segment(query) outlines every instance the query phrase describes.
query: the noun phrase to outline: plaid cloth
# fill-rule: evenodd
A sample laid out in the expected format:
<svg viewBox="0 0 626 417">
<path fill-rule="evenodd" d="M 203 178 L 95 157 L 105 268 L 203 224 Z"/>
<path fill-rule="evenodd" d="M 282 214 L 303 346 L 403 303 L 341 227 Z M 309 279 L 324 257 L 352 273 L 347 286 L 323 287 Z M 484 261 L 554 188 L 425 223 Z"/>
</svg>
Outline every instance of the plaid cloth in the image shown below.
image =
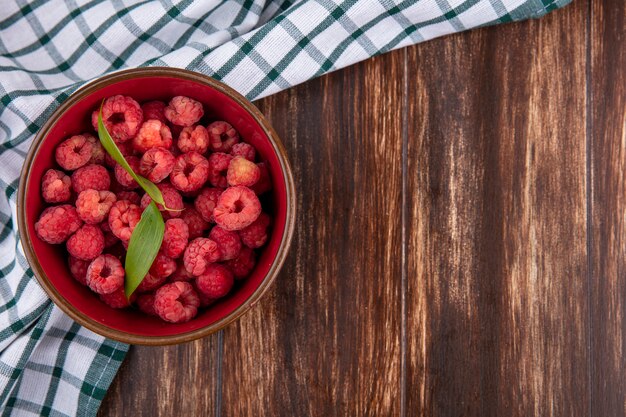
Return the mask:
<svg viewBox="0 0 626 417">
<path fill-rule="evenodd" d="M 79 326 L 52 305 L 36 281 L 24 257 L 16 224 L 15 201 L 20 169 L 33 135 L 56 107 L 75 89 L 84 82 L 116 69 L 152 65 L 182 67 L 208 74 L 230 85 L 251 99 L 262 97 L 323 74 L 390 50 L 470 28 L 537 17 L 566 4 L 571 0 L 301 0 L 159 1 L 3 0 L 0 9 L 0 179 L 3 191 L 0 202 L 0 407 L 4 415 L 93 416 L 128 348 L 123 344 L 105 339 Z"/>
</svg>

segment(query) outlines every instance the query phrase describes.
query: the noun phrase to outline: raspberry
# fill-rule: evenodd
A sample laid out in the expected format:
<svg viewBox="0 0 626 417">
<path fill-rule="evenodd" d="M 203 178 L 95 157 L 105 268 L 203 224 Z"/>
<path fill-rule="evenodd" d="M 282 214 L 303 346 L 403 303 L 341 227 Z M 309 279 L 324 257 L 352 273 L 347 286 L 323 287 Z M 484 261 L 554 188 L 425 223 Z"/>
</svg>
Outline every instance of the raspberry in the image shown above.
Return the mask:
<svg viewBox="0 0 626 417">
<path fill-rule="evenodd" d="M 234 186 L 241 185 L 249 187 L 256 183 L 260 177 L 260 170 L 256 164 L 244 158 L 245 157 L 236 156 L 231 161 L 227 173 L 227 181 L 230 186 Z"/>
<path fill-rule="evenodd" d="M 261 247 L 267 242 L 268 236 L 268 230 L 270 223 L 270 217 L 262 212 L 258 219 L 256 220 L 250 225 L 239 231 L 239 235 L 243 244 L 248 247 L 254 249 Z"/>
<path fill-rule="evenodd" d="M 153 119 L 161 121 L 162 123 L 166 123 L 168 121 L 165 117 L 164 112 L 166 105 L 163 101 L 151 101 L 143 104 L 141 106 L 143 113 L 144 120 L 148 120 Z"/>
<path fill-rule="evenodd" d="M 168 208 L 174 211 L 166 211 L 161 204 L 157 204 L 157 206 L 162 213 L 164 219 L 180 217 L 181 211 L 184 207 L 182 197 L 172 185 L 168 183 L 161 183 L 157 185 L 161 192 L 165 203 Z M 144 194 L 141 200 L 141 206 L 142 210 L 148 206 L 152 200 L 148 194 Z"/>
<path fill-rule="evenodd" d="M 199 121 L 202 117 L 204 113 L 203 107 L 201 103 L 188 97 L 181 96 L 173 97 L 164 111 L 165 116 L 172 124 L 180 126 L 191 126 Z"/>
<path fill-rule="evenodd" d="M 125 272 L 120 260 L 113 256 L 108 254 L 102 254 L 92 261 L 87 270 L 86 279 L 88 286 L 95 292 L 99 294 L 109 294 L 114 292 L 123 287 Z"/>
<path fill-rule="evenodd" d="M 128 190 L 133 189 L 139 188 L 138 184 L 132 177 L 120 164 L 116 164 L 114 168 L 114 172 L 116 181 L 123 187 Z M 140 161 L 139 157 L 131 156 L 124 157 L 132 169 L 136 174 L 139 171 Z"/>
<path fill-rule="evenodd" d="M 193 282 L 194 289 L 195 289 L 200 301 L 200 307 L 204 308 L 209 306 L 216 302 L 217 300 L 216 298 L 212 298 L 205 295 L 200 291 L 198 290 L 197 283 Z"/>
<path fill-rule="evenodd" d="M 209 223 L 203 219 L 201 215 L 193 206 L 189 205 L 185 205 L 185 210 L 182 212 L 181 217 L 188 226 L 189 239 L 192 240 L 203 235 L 204 231 L 209 228 Z"/>
<path fill-rule="evenodd" d="M 200 125 L 196 125 L 183 128 L 178 138 L 178 142 L 177 144 L 180 151 L 184 153 L 194 151 L 202 154 L 207 151 L 209 144 L 209 139 L 207 129 Z"/>
<path fill-rule="evenodd" d="M 216 242 L 210 239 L 204 238 L 196 238 L 188 245 L 184 253 L 183 258 L 185 269 L 190 273 L 196 276 L 202 275 L 209 264 L 219 261 L 221 257 L 221 253 Z"/>
<path fill-rule="evenodd" d="M 161 248 L 164 254 L 172 258 L 177 258 L 181 256 L 187 245 L 189 237 L 189 228 L 183 219 L 176 219 L 170 219 L 165 222 L 165 228 L 163 240 Z"/>
<path fill-rule="evenodd" d="M 106 153 L 102 145 L 99 140 L 91 134 L 84 134 L 88 142 L 92 143 L 92 152 L 90 160 L 87 162 L 90 164 L 104 164 L 105 158 Z"/>
<path fill-rule="evenodd" d="M 232 146 L 230 153 L 233 157 L 238 156 L 244 157 L 246 159 L 252 162 L 254 162 L 256 154 L 255 148 L 249 144 L 244 142 L 236 144 Z"/>
<path fill-rule="evenodd" d="M 134 150 L 132 146 L 132 142 L 127 142 L 123 143 L 118 143 L 117 146 L 120 151 L 124 157 L 132 156 L 134 154 Z M 105 155 L 105 165 L 110 168 L 114 169 L 117 163 L 107 152 Z"/>
<path fill-rule="evenodd" d="M 134 204 L 139 206 L 141 201 L 141 197 L 140 196 L 137 192 L 129 191 L 121 191 L 116 194 L 117 200 L 126 200 Z"/>
<path fill-rule="evenodd" d="M 209 173 L 209 161 L 197 152 L 193 151 L 181 155 L 177 157 L 170 176 L 170 180 L 173 186 L 177 189 L 184 192 L 191 192 L 200 189 L 207 180 Z"/>
<path fill-rule="evenodd" d="M 51 244 L 58 244 L 65 241 L 75 232 L 81 227 L 82 223 L 75 208 L 68 204 L 50 207 L 44 210 L 35 224 L 35 230 L 40 239 Z"/>
<path fill-rule="evenodd" d="M 238 256 L 242 246 L 241 240 L 238 234 L 224 229 L 219 226 L 215 226 L 209 234 L 209 239 L 213 240 L 217 243 L 222 255 L 220 260 L 224 261 L 236 258 Z"/>
<path fill-rule="evenodd" d="M 73 256 L 79 259 L 86 260 L 90 260 L 99 256 L 104 249 L 104 238 L 102 230 L 98 226 L 87 224 L 78 229 L 67 241 L 66 245 L 68 252 Z"/>
<path fill-rule="evenodd" d="M 58 203 L 70 200 L 71 194 L 71 181 L 70 177 L 61 171 L 53 169 L 48 169 L 44 175 L 42 181 L 42 195 L 45 202 L 52 203 Z"/>
<path fill-rule="evenodd" d="M 259 216 L 261 212 L 261 205 L 259 200 L 255 193 L 247 187 L 241 186 L 236 186 L 227 189 L 220 195 L 214 213 L 215 220 L 218 225 L 229 231 L 240 230 L 252 224 Z"/>
<path fill-rule="evenodd" d="M 140 173 L 149 180 L 155 183 L 161 182 L 163 180 L 170 174 L 174 166 L 175 158 L 170 151 L 164 148 L 159 147 L 155 148 L 151 148 L 142 156 L 139 168 Z"/>
<path fill-rule="evenodd" d="M 139 105 L 135 100 L 127 96 L 117 95 L 108 98 L 104 101 L 102 109 L 102 116 L 103 122 L 108 132 L 116 143 L 124 142 L 135 136 L 143 120 L 143 113 Z M 96 132 L 98 129 L 98 109 L 92 113 L 92 124 Z"/>
<path fill-rule="evenodd" d="M 148 149 L 156 147 L 162 147 L 168 149 L 172 146 L 172 134 L 168 126 L 159 120 L 152 119 L 144 122 L 133 140 L 133 148 L 137 151 L 142 153 L 147 151 Z"/>
<path fill-rule="evenodd" d="M 70 255 L 68 259 L 68 265 L 72 276 L 81 284 L 87 286 L 86 279 L 86 275 L 87 271 L 90 261 L 81 260 Z"/>
<path fill-rule="evenodd" d="M 79 216 L 85 223 L 92 224 L 96 224 L 102 222 L 108 215 L 110 209 L 116 200 L 116 195 L 109 191 L 100 191 L 89 189 L 80 193 L 76 201 L 76 208 Z"/>
<path fill-rule="evenodd" d="M 261 195 L 271 190 L 272 188 L 272 184 L 269 172 L 266 163 L 262 162 L 256 165 L 260 168 L 260 178 L 255 184 L 250 187 L 257 195 Z"/>
<path fill-rule="evenodd" d="M 145 276 L 136 290 L 139 293 L 148 292 L 153 290 L 159 287 L 166 281 L 167 277 L 165 276 L 160 277 L 149 273 L 145 275 Z"/>
<path fill-rule="evenodd" d="M 218 188 L 204 188 L 201 192 L 196 198 L 194 202 L 195 207 L 205 221 L 214 223 L 215 221 L 213 216 L 213 212 L 217 204 L 219 197 L 223 192 L 225 190 Z"/>
<path fill-rule="evenodd" d="M 238 143 L 240 138 L 238 132 L 228 123 L 224 121 L 217 121 L 210 124 L 207 129 L 209 136 L 209 145 L 211 150 L 215 152 L 222 152 L 226 153 L 231 151 L 232 146 Z"/>
<path fill-rule="evenodd" d="M 227 184 L 227 180 L 226 175 L 231 161 L 233 157 L 224 153 L 218 153 L 212 153 L 208 159 L 209 163 L 209 175 L 208 179 L 211 184 L 215 187 L 226 188 Z"/>
<path fill-rule="evenodd" d="M 235 279 L 242 279 L 247 277 L 251 273 L 254 268 L 256 261 L 255 252 L 250 248 L 243 246 L 237 258 L 228 261 L 224 263 L 233 273 Z"/>
<path fill-rule="evenodd" d="M 145 293 L 137 296 L 136 303 L 140 311 L 141 311 L 148 315 L 157 316 L 157 314 L 154 308 L 154 303 L 155 297 L 154 293 Z"/>
<path fill-rule="evenodd" d="M 106 249 L 110 248 L 120 241 L 118 238 L 109 231 L 108 232 L 103 230 L 104 240 L 104 245 L 105 249 Z M 104 221 L 106 222 L 101 223 L 101 229 L 104 229 L 103 225 L 107 225 L 107 229 L 108 227 L 108 222 Z"/>
<path fill-rule="evenodd" d="M 83 166 L 88 163 L 92 155 L 93 146 L 87 139 L 86 135 L 75 135 L 64 141 L 59 145 L 57 147 L 55 151 L 55 157 L 58 164 L 65 170 L 74 170 Z"/>
<path fill-rule="evenodd" d="M 130 306 L 130 303 L 126 297 L 123 286 L 115 291 L 111 293 L 107 294 L 100 294 L 100 298 L 104 303 L 113 308 L 122 309 Z M 135 295 L 131 296 L 131 300 L 133 300 Z"/>
<path fill-rule="evenodd" d="M 176 261 L 160 252 L 159 252 L 156 257 L 151 266 L 149 270 L 150 275 L 160 278 L 166 278 L 172 274 L 176 270 L 177 266 Z"/>
<path fill-rule="evenodd" d="M 170 282 L 183 281 L 183 282 L 190 281 L 196 278 L 196 277 L 188 272 L 184 267 L 184 265 L 178 265 L 178 266 L 175 272 L 169 278 Z"/>
<path fill-rule="evenodd" d="M 198 291 L 207 297 L 216 299 L 226 296 L 233 286 L 234 282 L 234 277 L 232 272 L 224 266 L 219 264 L 208 265 L 205 272 L 197 278 L 196 283 Z"/>
<path fill-rule="evenodd" d="M 163 286 L 155 292 L 154 309 L 160 318 L 166 321 L 174 323 L 185 322 L 193 318 L 197 313 L 197 309 L 200 303 L 199 298 L 191 284 L 184 282 L 174 282 Z"/>
<path fill-rule="evenodd" d="M 140 220 L 142 211 L 138 206 L 125 200 L 114 202 L 109 213 L 108 222 L 112 233 L 121 240 L 128 242 L 135 227 Z"/>
<path fill-rule="evenodd" d="M 104 166 L 100 165 L 91 164 L 78 169 L 73 173 L 71 178 L 73 189 L 77 194 L 88 189 L 92 189 L 100 191 L 109 190 L 111 181 L 108 172 Z"/>
</svg>

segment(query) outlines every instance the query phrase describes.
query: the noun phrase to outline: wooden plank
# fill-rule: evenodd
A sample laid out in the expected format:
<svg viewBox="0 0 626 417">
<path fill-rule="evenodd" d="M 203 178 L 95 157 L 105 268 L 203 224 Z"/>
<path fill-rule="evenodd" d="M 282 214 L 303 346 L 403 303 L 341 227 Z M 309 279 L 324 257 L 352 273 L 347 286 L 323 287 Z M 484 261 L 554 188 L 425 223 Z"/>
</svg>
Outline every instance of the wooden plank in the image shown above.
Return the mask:
<svg viewBox="0 0 626 417">
<path fill-rule="evenodd" d="M 593 416 L 626 416 L 626 357 L 623 350 L 626 345 L 626 242 L 626 223 L 624 215 L 626 207 L 626 6 L 622 0 L 594 1 L 591 8 L 591 56 L 590 69 L 591 105 L 592 203 L 592 300 L 592 380 Z"/>
<path fill-rule="evenodd" d="M 408 230 L 408 369 L 407 373 L 408 415 L 445 416 L 546 416 L 585 415 L 589 408 L 587 238 L 586 229 L 585 52 L 586 4 L 579 1 L 542 19 L 444 38 L 409 49 L 409 170 L 410 222 Z"/>
<path fill-rule="evenodd" d="M 345 69 L 261 101 L 259 105 L 283 139 L 293 165 L 298 195 L 298 215 L 296 233 L 290 256 L 273 288 L 259 304 L 236 324 L 224 329 L 222 414 L 231 416 L 333 416 L 398 415 L 400 410 L 401 244 L 401 134 L 403 55 L 401 51 Z"/>
</svg>

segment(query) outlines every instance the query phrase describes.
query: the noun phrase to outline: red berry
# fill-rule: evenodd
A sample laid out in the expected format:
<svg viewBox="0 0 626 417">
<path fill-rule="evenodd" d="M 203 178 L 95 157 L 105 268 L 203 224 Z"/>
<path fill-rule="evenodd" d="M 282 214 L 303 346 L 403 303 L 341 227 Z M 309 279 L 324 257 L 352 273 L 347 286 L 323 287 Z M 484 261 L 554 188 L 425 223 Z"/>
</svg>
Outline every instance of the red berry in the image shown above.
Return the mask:
<svg viewBox="0 0 626 417">
<path fill-rule="evenodd" d="M 223 192 L 225 190 L 218 188 L 204 188 L 201 192 L 196 198 L 194 202 L 194 206 L 199 213 L 206 222 L 215 222 L 213 215 L 213 212 L 217 204 L 219 197 Z"/>
<path fill-rule="evenodd" d="M 141 106 L 143 113 L 144 120 L 148 120 L 153 119 L 158 120 L 164 123 L 168 122 L 165 117 L 164 112 L 166 105 L 163 101 L 151 101 L 143 104 Z"/>
<path fill-rule="evenodd" d="M 171 152 L 164 148 L 158 147 L 149 149 L 142 157 L 140 162 L 139 171 L 146 178 L 154 183 L 158 183 L 165 179 L 171 172 L 174 166 L 175 158 Z"/>
<path fill-rule="evenodd" d="M 238 156 L 232 159 L 227 170 L 227 181 L 230 186 L 234 186 L 241 185 L 249 187 L 256 183 L 260 178 L 260 169 L 256 164 L 242 157 Z"/>
<path fill-rule="evenodd" d="M 226 296 L 233 286 L 234 282 L 233 274 L 229 269 L 222 265 L 218 264 L 212 264 L 207 267 L 205 272 L 196 279 L 196 284 L 198 291 L 207 297 L 216 299 Z"/>
<path fill-rule="evenodd" d="M 86 275 L 87 271 L 90 261 L 81 260 L 70 255 L 68 259 L 68 265 L 72 276 L 81 284 L 87 286 L 86 279 Z"/>
<path fill-rule="evenodd" d="M 210 155 L 208 159 L 209 165 L 209 173 L 208 180 L 214 187 L 225 188 L 228 186 L 226 174 L 227 175 L 228 168 L 233 156 L 222 153 L 217 152 Z"/>
<path fill-rule="evenodd" d="M 151 266 L 149 270 L 150 274 L 156 277 L 162 278 L 166 278 L 172 274 L 176 270 L 177 266 L 176 261 L 160 252 L 159 252 L 156 257 Z"/>
<path fill-rule="evenodd" d="M 100 191 L 109 190 L 111 181 L 107 170 L 104 166 L 92 164 L 80 168 L 73 173 L 71 179 L 73 189 L 77 194 L 88 189 L 94 189 Z"/>
<path fill-rule="evenodd" d="M 212 151 L 217 152 L 222 152 L 226 153 L 231 151 L 232 146 L 238 143 L 240 138 L 238 132 L 228 123 L 224 121 L 217 121 L 210 124 L 207 128 L 209 136 L 209 146 Z"/>
<path fill-rule="evenodd" d="M 168 149 L 171 148 L 173 142 L 171 132 L 168 126 L 159 120 L 152 119 L 144 122 L 133 140 L 133 148 L 138 152 L 144 153 L 151 148 L 160 147 Z"/>
<path fill-rule="evenodd" d="M 67 139 L 57 146 L 55 153 L 55 157 L 58 164 L 65 170 L 74 170 L 83 166 L 88 163 L 92 156 L 93 146 L 89 141 L 85 135 L 76 135 Z"/>
<path fill-rule="evenodd" d="M 135 100 L 127 96 L 117 95 L 108 98 L 104 101 L 102 109 L 102 116 L 103 122 L 108 132 L 116 143 L 124 142 L 135 136 L 143 120 L 143 113 L 139 105 Z M 92 124 L 96 132 L 98 129 L 98 109 L 92 113 Z"/>
<path fill-rule="evenodd" d="M 106 152 L 103 147 L 99 140 L 91 134 L 85 133 L 84 135 L 88 141 L 92 144 L 92 152 L 90 160 L 87 162 L 90 164 L 99 164 L 101 165 L 105 163 L 105 158 Z"/>
<path fill-rule="evenodd" d="M 102 230 L 98 226 L 87 224 L 77 230 L 66 242 L 66 247 L 71 256 L 84 260 L 90 260 L 95 258 L 101 254 L 104 249 L 104 238 Z"/>
<path fill-rule="evenodd" d="M 157 316 L 154 306 L 155 294 L 153 293 L 146 293 L 137 295 L 136 303 L 140 311 L 153 316 Z"/>
<path fill-rule="evenodd" d="M 118 143 L 117 146 L 124 157 L 133 156 L 134 150 L 132 145 L 132 141 L 128 141 L 130 142 Z M 107 152 L 105 155 L 105 165 L 112 169 L 114 169 L 117 163 Z"/>
<path fill-rule="evenodd" d="M 205 221 L 201 215 L 192 205 L 186 204 L 185 207 L 181 215 L 181 219 L 187 224 L 188 228 L 189 235 L 189 239 L 192 240 L 203 235 L 205 231 L 209 229 L 209 223 Z"/>
<path fill-rule="evenodd" d="M 163 286 L 156 291 L 155 295 L 154 308 L 159 317 L 166 321 L 174 323 L 185 322 L 196 316 L 198 307 L 200 303 L 199 298 L 192 286 L 188 283 L 184 282 L 174 282 Z"/>
<path fill-rule="evenodd" d="M 114 168 L 114 172 L 116 181 L 123 187 L 128 190 L 139 188 L 138 184 L 133 178 L 120 164 L 116 164 Z M 124 157 L 132 169 L 136 174 L 139 171 L 140 161 L 139 157 L 131 156 Z"/>
<path fill-rule="evenodd" d="M 109 191 L 100 191 L 89 189 L 80 193 L 76 201 L 76 208 L 79 216 L 85 223 L 92 224 L 96 224 L 101 222 L 108 217 L 108 214 L 112 206 L 116 200 L 116 195 Z"/>
<path fill-rule="evenodd" d="M 239 236 L 236 232 L 227 231 L 219 226 L 215 226 L 209 234 L 209 238 L 217 243 L 222 255 L 220 260 L 224 261 L 236 258 L 238 256 L 242 246 L 241 240 Z"/>
<path fill-rule="evenodd" d="M 200 291 L 198 290 L 197 283 L 194 281 L 192 284 L 194 287 L 199 298 L 200 302 L 200 307 L 204 308 L 209 306 L 216 302 L 217 300 L 216 298 L 212 298 L 205 295 Z"/>
<path fill-rule="evenodd" d="M 123 286 L 115 291 L 111 293 L 107 294 L 100 294 L 99 296 L 102 301 L 109 306 L 113 308 L 120 309 L 126 308 L 130 306 L 130 302 L 126 297 L 125 292 Z M 135 294 L 131 295 L 131 300 L 135 299 Z"/>
<path fill-rule="evenodd" d="M 94 259 L 88 267 L 86 277 L 87 285 L 95 292 L 99 294 L 110 294 L 122 288 L 123 290 L 125 272 L 120 260 L 112 255 L 107 254 L 103 254 Z"/>
<path fill-rule="evenodd" d="M 137 192 L 129 191 L 121 191 L 116 194 L 117 200 L 126 200 L 130 202 L 139 206 L 141 201 L 141 197 L 140 196 Z"/>
<path fill-rule="evenodd" d="M 252 162 L 254 162 L 256 154 L 255 148 L 249 144 L 244 142 L 241 142 L 234 145 L 231 150 L 230 153 L 233 157 L 240 156 Z"/>
<path fill-rule="evenodd" d="M 225 262 L 225 264 L 233 273 L 235 279 L 243 279 L 249 276 L 253 270 L 256 262 L 256 258 L 253 250 L 249 248 L 244 246 L 241 250 L 237 258 Z"/>
<path fill-rule="evenodd" d="M 166 281 L 167 277 L 165 276 L 158 276 L 147 273 L 136 290 L 139 293 L 148 292 L 153 290 L 159 287 Z"/>
<path fill-rule="evenodd" d="M 199 121 L 202 117 L 204 113 L 203 107 L 201 103 L 188 97 L 181 96 L 173 97 L 164 111 L 165 116 L 172 124 L 180 126 L 191 126 Z"/>
<path fill-rule="evenodd" d="M 257 195 L 261 195 L 271 190 L 272 188 L 272 184 L 270 174 L 268 169 L 266 163 L 262 162 L 256 165 L 260 168 L 260 178 L 255 184 L 250 187 Z"/>
<path fill-rule="evenodd" d="M 161 204 L 157 204 L 157 206 L 162 213 L 164 219 L 180 217 L 184 205 L 182 197 L 172 185 L 168 183 L 161 183 L 157 185 L 161 192 L 165 203 L 168 209 L 172 209 L 172 211 L 166 211 Z M 141 206 L 142 210 L 148 206 L 152 200 L 148 194 L 144 194 L 141 200 Z"/>
<path fill-rule="evenodd" d="M 174 219 L 170 219 L 165 222 L 165 229 L 161 249 L 164 254 L 172 258 L 177 258 L 181 256 L 187 245 L 189 237 L 189 228 L 183 219 L 176 218 Z"/>
<path fill-rule="evenodd" d="M 207 151 L 209 144 L 209 139 L 207 129 L 200 125 L 196 125 L 183 128 L 178 139 L 177 145 L 180 151 L 184 153 L 194 151 L 203 154 Z"/>
<path fill-rule="evenodd" d="M 192 151 L 181 155 L 176 158 L 170 177 L 171 184 L 177 189 L 183 192 L 191 192 L 200 189 L 207 180 L 209 173 L 209 161 L 197 152 Z"/>
<path fill-rule="evenodd" d="M 70 177 L 61 171 L 53 169 L 48 169 L 44 175 L 42 181 L 42 195 L 45 202 L 52 203 L 57 203 L 69 201 L 71 197 L 71 181 Z"/>
<path fill-rule="evenodd" d="M 174 273 L 170 276 L 169 281 L 172 282 L 181 281 L 185 282 L 190 281 L 196 278 L 196 277 L 188 272 L 184 267 L 184 265 L 180 264 L 177 268 Z"/>
<path fill-rule="evenodd" d="M 248 247 L 254 249 L 261 247 L 268 241 L 268 230 L 270 223 L 270 217 L 262 212 L 258 219 L 256 220 L 250 225 L 239 231 L 239 235 L 243 244 Z"/>
<path fill-rule="evenodd" d="M 243 229 L 253 223 L 259 216 L 261 212 L 261 205 L 259 200 L 255 193 L 247 187 L 241 186 L 236 186 L 227 189 L 220 195 L 217 205 L 214 211 L 214 217 L 217 224 L 227 230 L 231 231 Z"/>
<path fill-rule="evenodd" d="M 187 247 L 184 253 L 183 258 L 184 266 L 188 272 L 196 276 L 202 275 L 209 264 L 219 261 L 221 257 L 221 253 L 216 242 L 210 239 L 204 238 L 196 238 Z"/>
<path fill-rule="evenodd" d="M 70 205 L 66 204 L 57 206 L 49 207 L 44 210 L 35 224 L 35 230 L 40 239 L 51 244 L 58 244 L 65 241 L 75 232 L 81 227 L 82 223 L 75 208 Z"/>
<path fill-rule="evenodd" d="M 112 233 L 121 240 L 128 242 L 135 227 L 141 218 L 142 210 L 136 205 L 125 200 L 114 202 L 109 213 L 108 222 Z"/>
</svg>

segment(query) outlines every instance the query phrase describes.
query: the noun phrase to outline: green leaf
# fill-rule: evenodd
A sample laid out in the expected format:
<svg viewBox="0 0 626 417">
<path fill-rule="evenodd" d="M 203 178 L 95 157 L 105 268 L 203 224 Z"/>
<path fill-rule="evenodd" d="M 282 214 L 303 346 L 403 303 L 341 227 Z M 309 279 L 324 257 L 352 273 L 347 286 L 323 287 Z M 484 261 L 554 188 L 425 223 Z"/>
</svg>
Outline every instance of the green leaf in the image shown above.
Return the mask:
<svg viewBox="0 0 626 417">
<path fill-rule="evenodd" d="M 164 233 L 164 222 L 161 213 L 153 200 L 145 209 L 131 236 L 126 256 L 125 265 L 126 276 L 125 281 L 125 294 L 128 299 L 140 284 L 148 272 L 160 248 Z"/>
</svg>

